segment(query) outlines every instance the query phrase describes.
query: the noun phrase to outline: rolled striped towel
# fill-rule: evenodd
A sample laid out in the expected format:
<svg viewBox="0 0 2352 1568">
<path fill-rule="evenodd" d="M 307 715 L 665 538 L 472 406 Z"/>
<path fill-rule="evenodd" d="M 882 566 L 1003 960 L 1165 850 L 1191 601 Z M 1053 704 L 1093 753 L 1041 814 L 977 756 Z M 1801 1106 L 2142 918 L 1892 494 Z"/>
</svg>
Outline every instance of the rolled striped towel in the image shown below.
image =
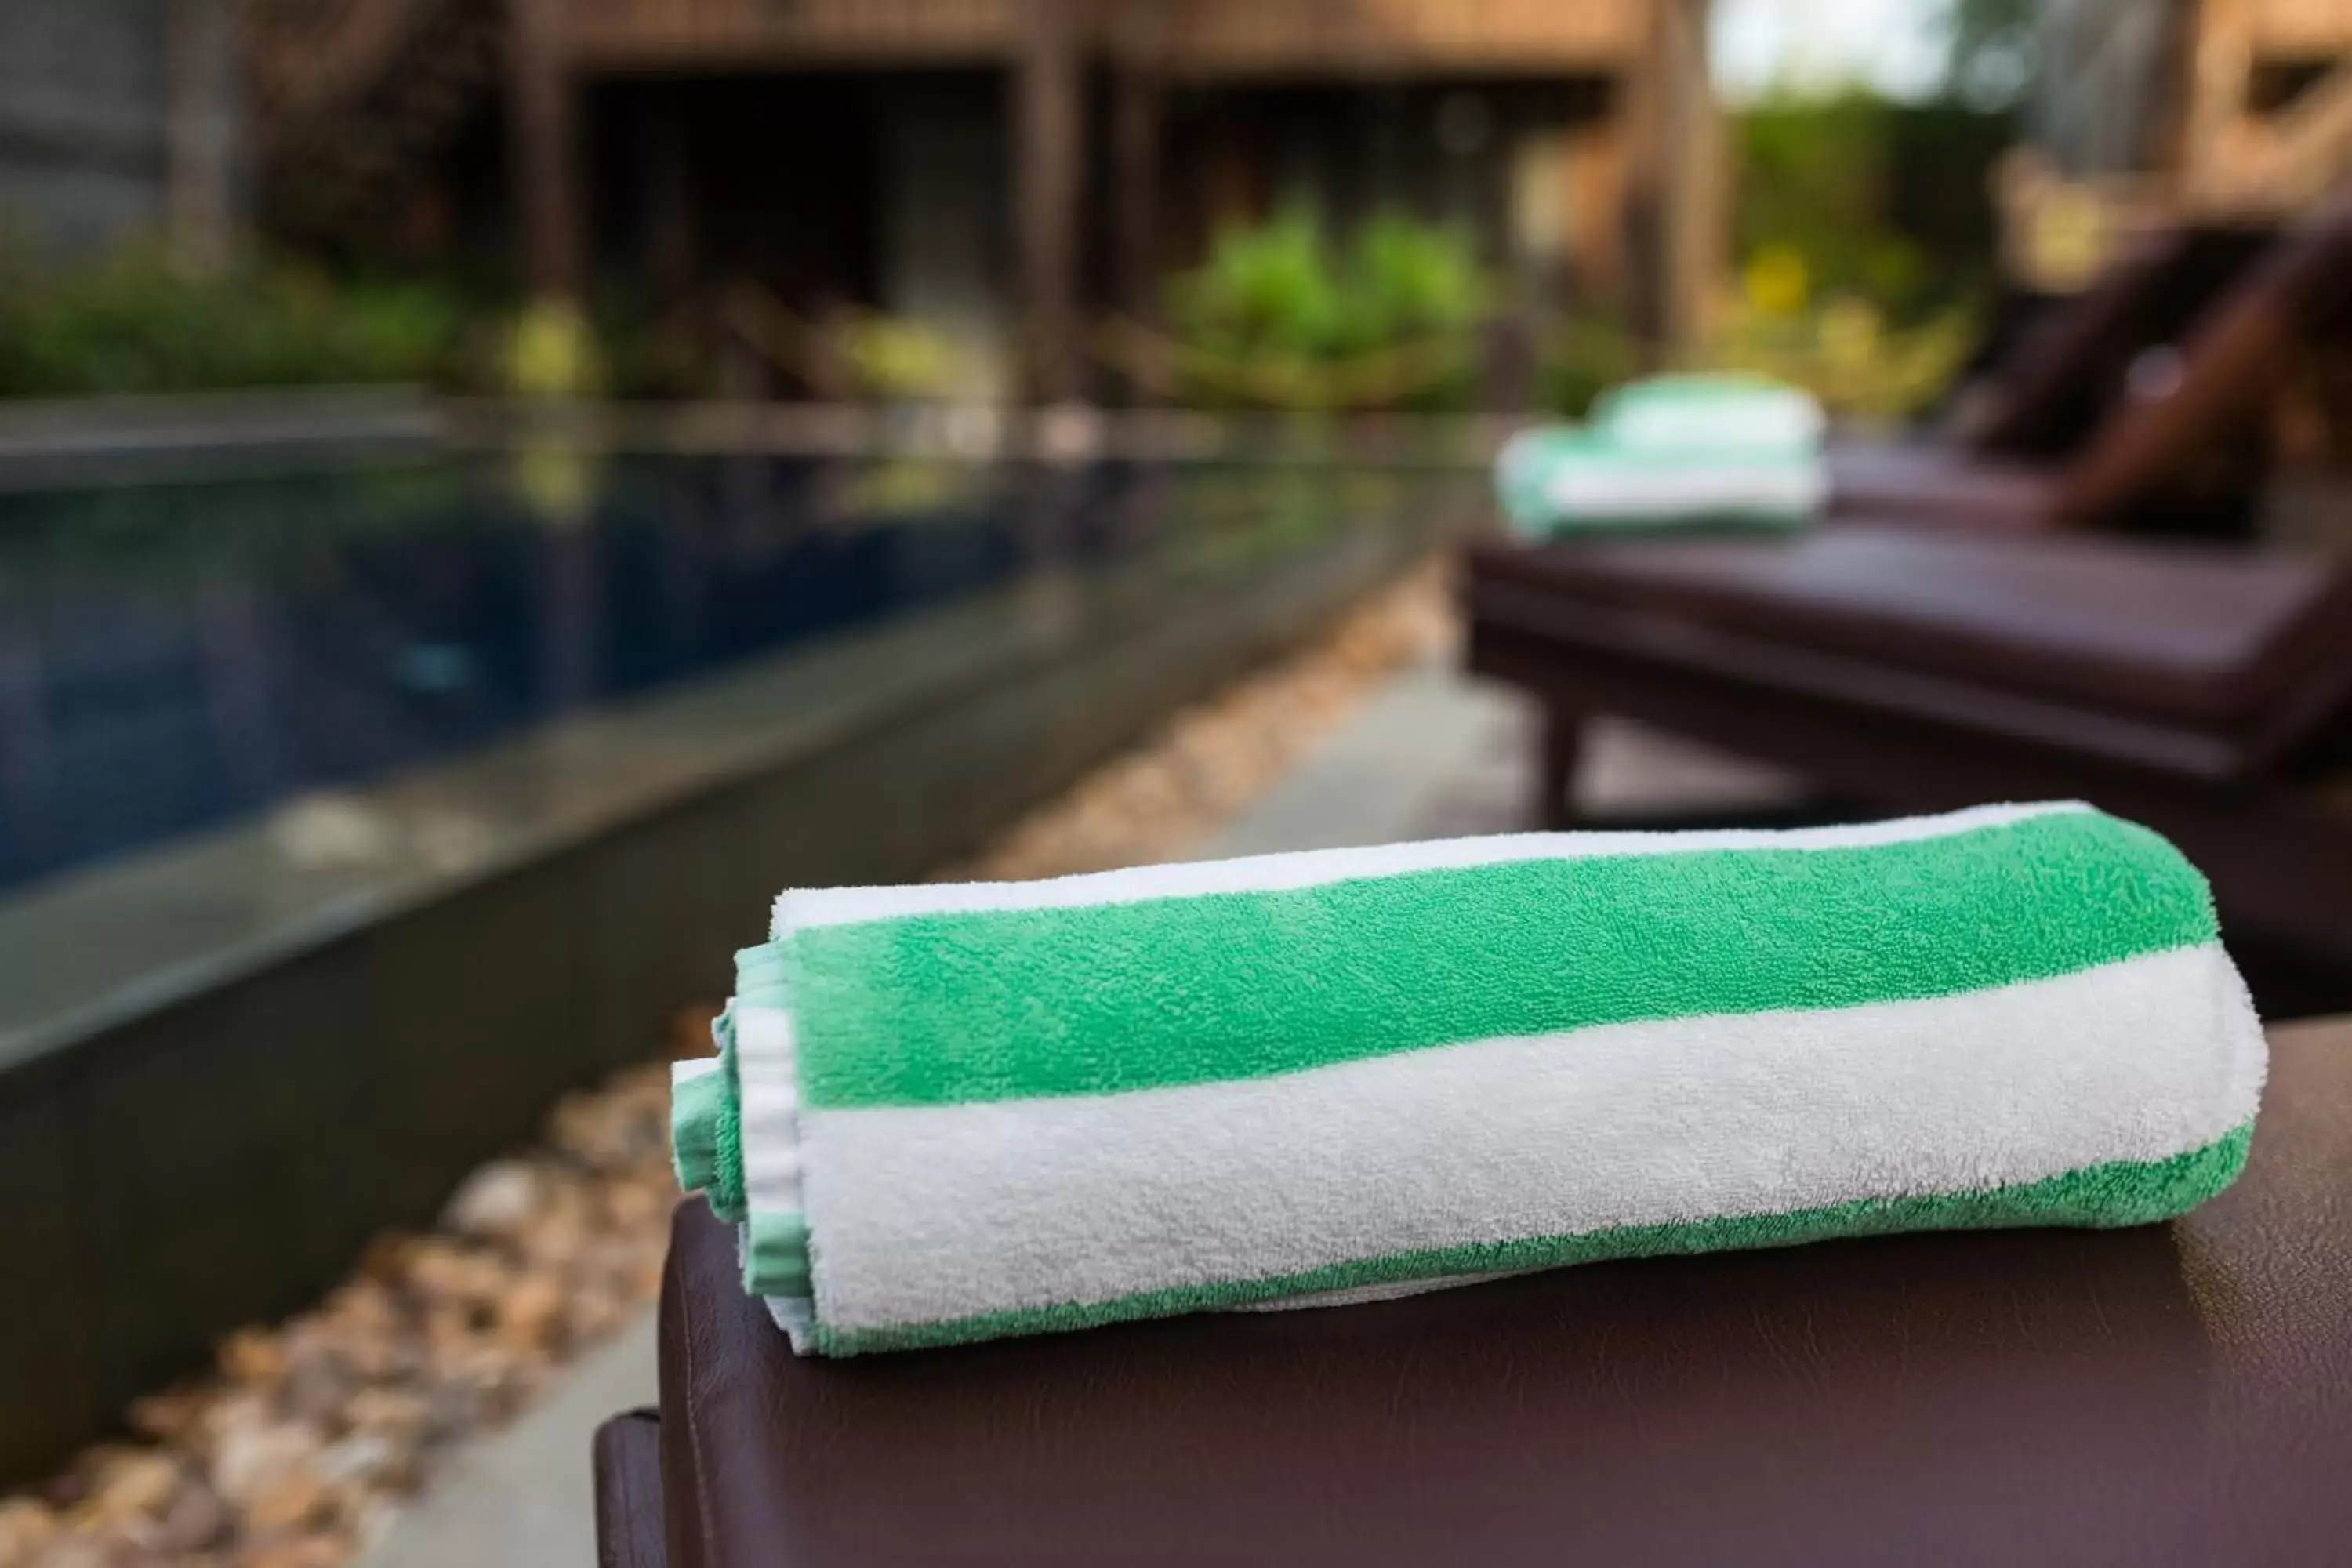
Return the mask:
<svg viewBox="0 0 2352 1568">
<path fill-rule="evenodd" d="M 1599 399 L 1587 426 L 1533 428 L 1512 437 L 1496 458 L 1496 497 L 1512 529 L 1524 536 L 1699 527 L 1786 530 L 1812 522 L 1827 496 L 1827 474 L 1821 449 L 1824 420 L 1820 405 L 1805 392 L 1759 376 L 1718 374 L 1657 376 L 1623 384 Z"/>
<path fill-rule="evenodd" d="M 2064 803 L 1796 832 L 1534 834 L 1157 867 L 1027 883 L 789 891 L 777 901 L 773 941 L 743 953 L 718 1058 L 679 1068 L 676 1140 L 682 1182 L 740 1224 L 747 1280 L 802 1351 L 843 1355 L 1210 1309 L 1342 1301 L 1582 1261 L 1952 1226 L 2138 1225 L 2179 1214 L 2227 1185 L 2244 1161 L 2266 1058 L 2262 1033 L 2198 872 L 2157 834 Z"/>
</svg>

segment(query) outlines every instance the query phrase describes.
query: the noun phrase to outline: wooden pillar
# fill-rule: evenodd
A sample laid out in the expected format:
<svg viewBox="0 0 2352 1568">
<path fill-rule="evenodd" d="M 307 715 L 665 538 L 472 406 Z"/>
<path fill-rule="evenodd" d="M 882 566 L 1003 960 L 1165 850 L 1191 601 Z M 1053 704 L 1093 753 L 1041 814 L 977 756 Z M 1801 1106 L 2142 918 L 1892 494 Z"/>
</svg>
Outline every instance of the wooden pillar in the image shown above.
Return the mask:
<svg viewBox="0 0 2352 1568">
<path fill-rule="evenodd" d="M 1078 387 L 1076 255 L 1082 125 L 1081 77 L 1075 0 L 1022 0 L 1022 46 L 1015 83 L 1014 192 L 1024 369 L 1030 396 L 1042 403 L 1064 402 L 1075 396 Z"/>
<path fill-rule="evenodd" d="M 1676 0 L 1669 7 L 1675 20 L 1668 78 L 1673 153 L 1665 196 L 1670 272 L 1667 281 L 1666 342 L 1678 351 L 1702 343 L 1713 325 L 1713 310 L 1724 286 L 1729 251 L 1727 139 L 1723 114 L 1712 83 L 1708 49 L 1710 0 Z"/>
<path fill-rule="evenodd" d="M 1147 321 L 1158 316 L 1160 186 L 1164 105 L 1162 85 L 1157 71 L 1150 65 L 1129 63 L 1119 72 L 1115 96 L 1112 159 L 1120 306 L 1129 315 Z"/>
<path fill-rule="evenodd" d="M 1706 47 L 1709 0 L 1652 0 L 1643 55 L 1620 85 L 1619 108 L 1627 151 L 1625 220 L 1629 317 L 1636 331 L 1664 353 L 1687 348 L 1700 336 L 1725 264 L 1727 185 L 1722 121 L 1708 72 Z"/>
<path fill-rule="evenodd" d="M 2167 173 L 2177 179 L 2186 163 L 2189 125 L 2197 95 L 2196 60 L 2200 26 L 2207 6 L 2200 2 L 2174 4 L 2165 6 L 2158 59 L 2150 74 L 2149 98 L 2140 130 L 2139 163 L 2142 167 Z"/>
<path fill-rule="evenodd" d="M 509 68 L 510 172 L 521 228 L 520 246 L 528 282 L 534 294 L 562 300 L 577 300 L 583 281 L 575 87 L 568 54 L 565 20 L 568 0 L 511 0 L 512 33 Z"/>
<path fill-rule="evenodd" d="M 2248 127 L 2247 103 L 2254 62 L 2252 7 L 2248 0 L 2201 0 L 2196 7 L 2195 33 L 2189 47 L 2178 195 L 2188 203 L 2227 209 L 2242 199 L 2242 164 Z"/>
<path fill-rule="evenodd" d="M 1667 151 L 1664 143 L 1663 17 L 1677 0 L 1645 0 L 1646 18 L 1638 54 L 1621 74 L 1612 89 L 1613 140 L 1620 154 L 1619 253 L 1622 260 L 1622 301 L 1626 324 L 1635 337 L 1654 347 L 1664 342 L 1663 278 L 1664 268 L 1663 188 Z"/>
<path fill-rule="evenodd" d="M 698 270 L 697 216 L 694 197 L 694 163 L 689 155 L 681 90 L 671 86 L 649 97 L 637 147 L 640 218 L 643 227 L 644 268 L 656 308 L 672 311 L 688 304 L 694 295 Z"/>
<path fill-rule="evenodd" d="M 240 167 L 239 127 L 243 122 L 239 38 L 231 0 L 176 0 L 168 12 L 166 41 L 167 233 L 174 259 L 184 270 L 200 274 L 216 271 L 226 263 L 239 226 Z"/>
<path fill-rule="evenodd" d="M 1564 195 L 1569 257 L 1580 301 L 1599 298 L 1624 309 L 1625 267 L 1625 131 L 1621 116 L 1612 110 L 1576 128 L 1565 141 L 1562 174 L 1568 187 Z"/>
</svg>

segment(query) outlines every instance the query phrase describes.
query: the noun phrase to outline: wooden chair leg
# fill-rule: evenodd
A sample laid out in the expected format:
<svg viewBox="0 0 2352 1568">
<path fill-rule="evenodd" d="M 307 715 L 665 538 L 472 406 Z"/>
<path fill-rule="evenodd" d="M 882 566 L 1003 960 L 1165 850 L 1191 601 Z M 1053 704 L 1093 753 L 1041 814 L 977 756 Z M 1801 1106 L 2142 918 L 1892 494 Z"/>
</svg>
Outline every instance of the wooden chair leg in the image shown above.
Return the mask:
<svg viewBox="0 0 2352 1568">
<path fill-rule="evenodd" d="M 1541 751 L 1536 783 L 1538 795 L 1534 818 L 1541 827 L 1559 830 L 1572 826 L 1578 817 L 1573 790 L 1581 750 L 1584 715 L 1559 705 L 1549 705 L 1544 715 Z"/>
</svg>

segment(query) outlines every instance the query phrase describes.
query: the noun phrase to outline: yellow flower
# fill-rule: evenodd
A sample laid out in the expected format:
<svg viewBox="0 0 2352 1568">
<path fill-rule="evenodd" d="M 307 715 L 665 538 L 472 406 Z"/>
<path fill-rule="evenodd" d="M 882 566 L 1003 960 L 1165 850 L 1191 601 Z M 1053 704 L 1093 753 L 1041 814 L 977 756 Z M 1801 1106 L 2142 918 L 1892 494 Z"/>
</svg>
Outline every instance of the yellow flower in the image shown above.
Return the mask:
<svg viewBox="0 0 2352 1568">
<path fill-rule="evenodd" d="M 516 322 L 509 346 L 508 378 L 512 391 L 533 398 L 563 398 L 593 393 L 601 378 L 594 342 L 587 322 L 576 308 L 561 300 L 542 300 L 530 305 Z"/>
<path fill-rule="evenodd" d="M 1742 272 L 1743 291 L 1750 307 L 1761 313 L 1779 316 L 1794 315 L 1804 309 L 1810 295 L 1810 271 L 1801 255 L 1787 246 L 1766 246 L 1757 251 Z"/>
</svg>

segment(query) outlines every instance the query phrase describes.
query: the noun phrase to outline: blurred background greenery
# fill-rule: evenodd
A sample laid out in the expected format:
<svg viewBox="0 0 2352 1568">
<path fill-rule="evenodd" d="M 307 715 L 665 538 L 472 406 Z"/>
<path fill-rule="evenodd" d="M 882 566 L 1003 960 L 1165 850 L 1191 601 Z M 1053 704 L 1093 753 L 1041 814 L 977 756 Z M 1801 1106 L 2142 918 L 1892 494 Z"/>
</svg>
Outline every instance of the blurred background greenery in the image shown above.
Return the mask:
<svg viewBox="0 0 2352 1568">
<path fill-rule="evenodd" d="M 1228 227 L 1218 235 L 1204 263 L 1168 285 L 1173 391 L 1194 405 L 1323 409 L 1454 409 L 1470 397 L 1474 334 L 1496 294 L 1467 235 L 1454 227 L 1422 223 L 1401 212 L 1382 211 L 1365 221 L 1343 242 L 1332 236 L 1311 206 L 1295 203 L 1261 226 Z"/>
<path fill-rule="evenodd" d="M 379 382 L 448 383 L 464 380 L 469 304 L 456 289 L 436 281 L 377 281 L 276 257 L 255 257 L 219 272 L 197 274 L 176 266 L 161 246 L 137 243 L 71 266 L 51 264 L 21 248 L 0 249 L 0 395 L 175 393 L 247 387 Z"/>
<path fill-rule="evenodd" d="M 763 395 L 779 384 L 821 398 L 898 402 L 948 396 L 960 384 L 958 346 L 928 325 L 845 300 L 799 314 L 740 278 L 694 306 L 594 293 L 580 306 L 527 302 L 517 284 L 412 268 L 396 280 L 327 258 L 255 251 L 212 273 L 176 267 L 161 246 L 141 242 L 72 266 L 40 260 L 28 246 L 0 247 L 0 395 L 189 392 L 234 387 L 399 381 L 470 393 L 648 397 Z M 1860 79 L 1771 84 L 1726 106 L 1731 191 L 1727 268 L 1705 326 L 1671 363 L 1761 370 L 1810 387 L 1841 415 L 1893 419 L 1932 407 L 1987 329 L 2000 286 L 1990 170 L 2018 134 L 2016 106 L 2032 72 L 2032 10 L 2027 0 L 1953 0 L 1944 10 L 1941 72 L 1925 93 L 1898 94 Z M 1606 385 L 1667 363 L 1592 300 L 1531 300 L 1465 226 L 1386 205 L 1340 225 L 1303 195 L 1273 192 L 1259 213 L 1219 224 L 1195 264 L 1163 279 L 1155 320 L 1106 316 L 1092 344 L 1108 396 L 1203 408 L 1339 412 L 1463 410 L 1496 397 L 1491 356 L 1501 332 L 1516 324 L 1531 364 L 1509 401 L 1574 416 Z"/>
</svg>

